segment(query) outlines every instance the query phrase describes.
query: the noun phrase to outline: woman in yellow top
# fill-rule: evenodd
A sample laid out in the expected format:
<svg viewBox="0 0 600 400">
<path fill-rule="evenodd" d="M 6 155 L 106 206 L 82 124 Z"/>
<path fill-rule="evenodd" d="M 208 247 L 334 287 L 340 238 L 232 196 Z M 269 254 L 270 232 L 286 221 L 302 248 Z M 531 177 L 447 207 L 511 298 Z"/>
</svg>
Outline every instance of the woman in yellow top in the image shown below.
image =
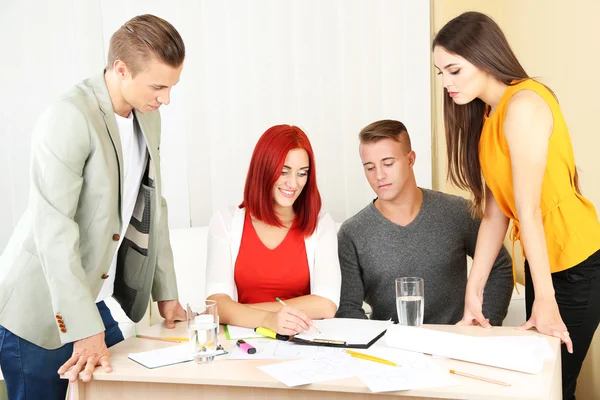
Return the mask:
<svg viewBox="0 0 600 400">
<path fill-rule="evenodd" d="M 527 321 L 520 329 L 537 328 L 538 332 L 558 337 L 566 345 L 562 347 L 563 399 L 574 399 L 576 380 L 600 318 L 600 224 L 594 207 L 579 191 L 572 147 L 567 127 L 555 96 L 547 87 L 529 77 L 515 56 L 501 30 L 492 19 L 481 13 L 467 12 L 453 19 L 440 30 L 433 42 L 435 66 L 442 77 L 445 90 L 444 109 L 449 175 L 454 184 L 471 192 L 474 198 L 474 208 L 483 218 L 479 232 L 473 265 L 467 286 L 463 324 L 489 326 L 489 322 L 482 313 L 483 288 L 512 219 L 511 239 L 521 241 L 526 260 L 525 264 Z"/>
</svg>

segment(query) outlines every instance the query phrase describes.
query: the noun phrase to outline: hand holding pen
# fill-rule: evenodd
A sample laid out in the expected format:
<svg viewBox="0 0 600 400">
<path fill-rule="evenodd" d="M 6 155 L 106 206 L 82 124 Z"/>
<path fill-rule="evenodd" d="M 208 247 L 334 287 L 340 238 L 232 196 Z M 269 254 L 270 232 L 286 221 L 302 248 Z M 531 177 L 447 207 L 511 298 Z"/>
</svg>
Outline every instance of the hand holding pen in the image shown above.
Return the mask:
<svg viewBox="0 0 600 400">
<path fill-rule="evenodd" d="M 321 332 L 317 327 L 313 325 L 312 321 L 313 320 L 309 321 L 310 328 L 314 328 L 318 333 L 322 333 Z M 276 297 L 277 302 L 278 302 L 284 306 L 288 306 L 287 305 L 283 300 L 278 297 Z"/>
<path fill-rule="evenodd" d="M 282 308 L 278 311 L 269 313 L 262 326 L 270 329 L 282 335 L 293 336 L 299 333 L 304 332 L 309 330 L 312 323 L 312 320 L 303 312 L 293 307 L 282 304 Z"/>
</svg>

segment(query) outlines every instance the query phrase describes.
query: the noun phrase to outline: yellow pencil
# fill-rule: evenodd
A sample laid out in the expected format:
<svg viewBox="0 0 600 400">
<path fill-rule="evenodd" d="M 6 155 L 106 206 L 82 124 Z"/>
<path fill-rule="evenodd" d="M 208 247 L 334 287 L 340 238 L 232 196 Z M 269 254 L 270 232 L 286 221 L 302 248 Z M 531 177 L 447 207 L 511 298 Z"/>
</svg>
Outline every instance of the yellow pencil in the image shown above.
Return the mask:
<svg viewBox="0 0 600 400">
<path fill-rule="evenodd" d="M 153 336 L 141 335 L 137 334 L 136 337 L 138 338 L 142 338 L 146 339 L 163 341 L 180 343 L 184 341 L 189 341 L 189 339 L 185 337 L 157 337 Z"/>
<path fill-rule="evenodd" d="M 276 297 L 276 300 L 281 304 L 285 306 L 287 306 L 287 304 L 282 300 L 278 297 Z M 322 333 L 321 332 L 316 326 L 312 325 L 309 327 L 312 327 L 316 329 L 318 333 Z"/>
<path fill-rule="evenodd" d="M 345 351 L 353 357 L 384 364 L 392 366 L 398 367 L 401 365 L 394 362 L 377 357 L 358 352 L 356 352 L 351 350 L 347 350 Z"/>
<path fill-rule="evenodd" d="M 479 380 L 486 382 L 504 386 L 511 386 L 511 384 L 500 381 L 495 380 L 466 373 L 453 370 L 448 371 L 452 374 L 466 377 Z"/>
</svg>

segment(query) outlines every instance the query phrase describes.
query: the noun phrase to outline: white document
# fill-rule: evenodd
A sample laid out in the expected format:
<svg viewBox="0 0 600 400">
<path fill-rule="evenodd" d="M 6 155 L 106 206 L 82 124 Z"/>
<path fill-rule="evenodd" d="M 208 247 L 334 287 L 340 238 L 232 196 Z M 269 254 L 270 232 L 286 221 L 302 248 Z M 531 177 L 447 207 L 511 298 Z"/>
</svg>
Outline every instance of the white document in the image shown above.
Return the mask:
<svg viewBox="0 0 600 400">
<path fill-rule="evenodd" d="M 262 366 L 257 367 L 279 381 L 290 387 L 351 377 L 356 375 L 356 369 L 353 362 L 347 357 L 333 357 L 335 358 L 313 359 L 310 358 Z"/>
<path fill-rule="evenodd" d="M 320 331 L 320 333 L 313 328 L 306 332 L 296 335 L 296 338 L 308 340 L 320 339 L 346 342 L 349 345 L 353 344 L 358 345 L 366 345 L 383 332 L 389 327 L 393 325 L 392 321 L 365 320 L 360 319 L 334 318 L 335 319 L 314 320 L 313 323 Z"/>
<path fill-rule="evenodd" d="M 395 368 L 389 368 L 378 373 L 361 373 L 359 376 L 365 385 L 373 392 L 384 392 L 406 390 L 441 387 L 456 386 L 461 383 L 448 372 L 441 369 L 432 362 L 431 368 L 422 369 L 408 368 L 403 367 Z"/>
<path fill-rule="evenodd" d="M 234 340 L 252 338 L 262 338 L 262 335 L 256 333 L 253 329 L 249 328 L 235 326 L 231 325 L 227 325 L 227 329 L 229 334 L 229 340 Z"/>
<path fill-rule="evenodd" d="M 366 350 L 356 350 L 356 351 L 397 363 L 399 367 L 394 367 L 366 360 L 357 359 L 359 369 L 358 376 L 372 392 L 385 392 L 451 386 L 456 386 L 461 382 L 441 368 L 433 361 L 423 354 L 399 349 L 376 346 Z"/>
<path fill-rule="evenodd" d="M 182 344 L 150 351 L 135 353 L 129 353 L 128 358 L 148 368 L 154 368 L 176 364 L 193 360 L 192 354 L 189 343 Z M 226 354 L 225 350 L 221 350 L 216 353 L 216 355 Z"/>
<path fill-rule="evenodd" d="M 466 361 L 534 374 L 541 373 L 547 352 L 538 345 L 532 347 L 530 338 L 516 337 L 506 340 L 502 338 L 476 337 L 421 328 L 394 325 L 388 329 L 385 339 L 388 346 Z"/>
<path fill-rule="evenodd" d="M 397 367 L 349 356 L 345 351 L 341 356 L 321 359 L 306 359 L 257 367 L 288 386 L 296 386 L 358 376 L 372 392 L 382 392 L 458 385 L 459 381 L 437 365 L 423 354 L 395 349 L 378 347 L 374 350 L 358 351 L 364 354 L 371 355 L 395 362 L 401 366 Z"/>
<path fill-rule="evenodd" d="M 245 341 L 257 349 L 256 354 L 248 354 L 242 350 L 236 345 L 233 346 L 228 359 L 233 360 L 257 360 L 261 359 L 274 360 L 281 360 L 305 358 L 321 358 L 334 357 L 346 354 L 344 349 L 331 347 L 299 345 L 290 342 L 272 339 L 253 339 Z"/>
</svg>

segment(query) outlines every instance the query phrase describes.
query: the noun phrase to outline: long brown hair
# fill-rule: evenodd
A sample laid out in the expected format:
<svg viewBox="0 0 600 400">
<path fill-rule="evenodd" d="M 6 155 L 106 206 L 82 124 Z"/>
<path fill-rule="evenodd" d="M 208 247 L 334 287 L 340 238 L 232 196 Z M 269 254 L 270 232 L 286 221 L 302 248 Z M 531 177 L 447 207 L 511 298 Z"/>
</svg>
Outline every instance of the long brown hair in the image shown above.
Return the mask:
<svg viewBox="0 0 600 400">
<path fill-rule="evenodd" d="M 451 20 L 437 33 L 432 45 L 432 51 L 437 45 L 449 52 L 460 56 L 506 85 L 510 85 L 513 80 L 520 81 L 529 77 L 516 57 L 500 27 L 487 15 L 477 12 L 466 12 Z M 478 98 L 465 105 L 456 105 L 444 88 L 444 116 L 448 161 L 448 177 L 453 184 L 462 189 L 469 190 L 473 196 L 475 213 L 479 215 L 483 213 L 484 194 L 483 181 L 479 160 L 478 146 L 483 126 L 486 104 Z"/>
</svg>

